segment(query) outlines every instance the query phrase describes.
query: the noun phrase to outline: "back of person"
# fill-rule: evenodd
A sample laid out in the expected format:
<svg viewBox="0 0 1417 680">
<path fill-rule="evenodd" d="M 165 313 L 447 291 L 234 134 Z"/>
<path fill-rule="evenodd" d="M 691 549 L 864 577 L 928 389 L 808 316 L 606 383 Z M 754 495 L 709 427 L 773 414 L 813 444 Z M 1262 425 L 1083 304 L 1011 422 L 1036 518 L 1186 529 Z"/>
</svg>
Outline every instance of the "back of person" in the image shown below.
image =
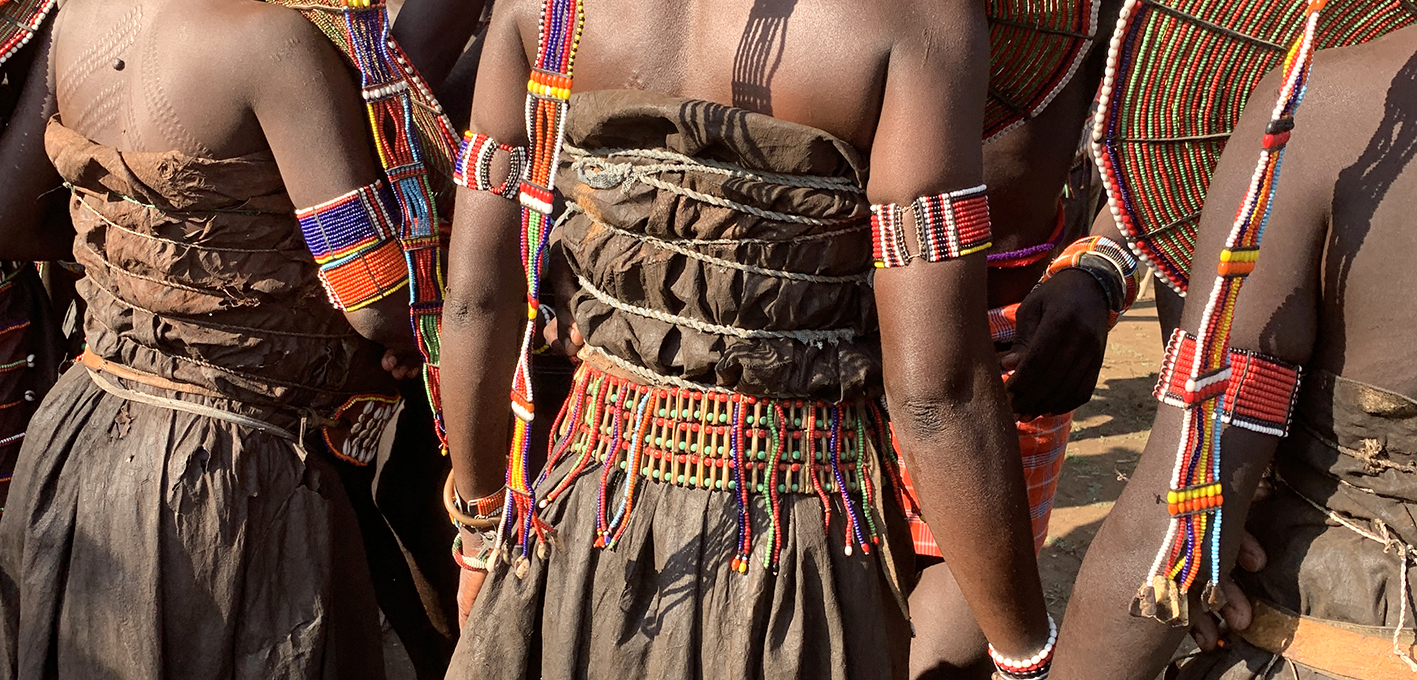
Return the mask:
<svg viewBox="0 0 1417 680">
<path fill-rule="evenodd" d="M 45 400 L 30 424 L 0 534 L 0 607 L 4 613 L 0 678 L 105 675 L 128 678 L 382 678 L 378 613 L 356 518 L 333 456 L 368 465 L 399 396 L 391 377 L 381 369 L 382 343 L 410 347 L 406 266 L 398 237 L 402 214 L 374 162 L 356 76 L 317 28 L 295 11 L 248 0 L 102 2 L 79 0 L 58 12 L 50 51 L 57 111 L 45 131 L 46 151 L 70 190 L 76 257 L 87 271 L 78 288 L 88 304 L 85 353 Z"/>
</svg>

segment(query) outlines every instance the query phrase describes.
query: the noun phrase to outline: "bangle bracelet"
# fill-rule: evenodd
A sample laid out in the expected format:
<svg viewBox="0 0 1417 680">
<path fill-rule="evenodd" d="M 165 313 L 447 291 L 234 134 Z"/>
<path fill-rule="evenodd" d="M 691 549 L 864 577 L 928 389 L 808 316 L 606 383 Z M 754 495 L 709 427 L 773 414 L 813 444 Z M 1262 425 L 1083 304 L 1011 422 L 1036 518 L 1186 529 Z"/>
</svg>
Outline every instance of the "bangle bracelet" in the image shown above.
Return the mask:
<svg viewBox="0 0 1417 680">
<path fill-rule="evenodd" d="M 1050 613 L 1048 617 L 1050 631 L 1047 643 L 1040 651 L 1030 658 L 1026 659 L 1013 659 L 1004 656 L 997 651 L 991 643 L 988 647 L 988 652 L 1001 678 L 1010 679 L 1029 679 L 1038 680 L 1047 678 L 1049 672 L 1057 638 L 1057 626 Z"/>
<path fill-rule="evenodd" d="M 452 554 L 454 561 L 461 569 L 473 571 L 473 570 L 488 571 L 490 562 L 495 549 L 496 532 L 491 530 L 477 532 L 483 540 L 483 544 L 475 556 L 467 556 L 463 550 L 464 545 L 460 531 L 455 537 L 452 546 Z"/>
<path fill-rule="evenodd" d="M 444 494 L 444 502 L 445 508 L 454 524 L 460 527 L 467 527 L 474 530 L 484 530 L 496 528 L 501 522 L 502 505 L 496 505 L 495 510 L 480 512 L 476 515 L 469 515 L 455 488 L 454 475 L 451 471 L 445 483 Z M 482 508 L 489 506 L 505 494 L 505 487 L 489 495 L 466 505 Z"/>
</svg>

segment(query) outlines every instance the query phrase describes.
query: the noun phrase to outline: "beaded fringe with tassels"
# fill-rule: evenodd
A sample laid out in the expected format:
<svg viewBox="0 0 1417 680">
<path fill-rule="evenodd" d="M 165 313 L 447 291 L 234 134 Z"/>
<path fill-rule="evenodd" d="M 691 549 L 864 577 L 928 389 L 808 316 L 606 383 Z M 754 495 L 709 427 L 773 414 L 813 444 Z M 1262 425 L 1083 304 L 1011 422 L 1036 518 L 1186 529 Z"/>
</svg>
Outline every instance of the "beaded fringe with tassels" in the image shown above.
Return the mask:
<svg viewBox="0 0 1417 680">
<path fill-rule="evenodd" d="M 731 567 L 742 574 L 748 571 L 752 553 L 751 496 L 765 496 L 772 543 L 763 553 L 762 567 L 776 571 L 783 544 L 781 498 L 787 494 L 815 495 L 821 500 L 826 528 L 829 533 L 834 495 L 840 500 L 846 524 L 844 551 L 847 556 L 857 549 L 868 555 L 880 544 L 883 528 L 874 510 L 879 501 L 871 470 L 876 463 L 895 489 L 902 486 L 893 447 L 884 438 L 883 412 L 870 401 L 835 404 L 814 400 L 758 398 L 735 393 L 648 386 L 610 375 L 583 363 L 553 430 L 556 434 L 545 470 L 537 480 L 537 490 L 544 488 L 551 470 L 571 455 L 577 456 L 570 471 L 541 496 L 543 508 L 565 494 L 579 478 L 598 465 L 598 494 L 595 547 L 613 549 L 626 531 L 640 484 L 661 483 L 734 494 L 737 502 L 738 543 Z"/>
<path fill-rule="evenodd" d="M 547 539 L 551 529 L 540 519 L 530 471 L 531 423 L 536 413 L 530 371 L 536 331 L 535 324 L 540 306 L 538 296 L 548 236 L 553 225 L 550 216 L 554 203 L 553 180 L 559 162 L 571 90 L 573 64 L 584 21 L 581 0 L 545 0 L 540 18 L 538 52 L 527 87 L 526 122 L 531 152 L 519 192 L 522 224 L 520 250 L 527 283 L 527 320 L 510 393 L 514 420 L 507 476 L 507 498 L 494 554 L 503 555 L 502 544 L 513 540 L 518 547 L 514 559 L 514 573 L 520 578 L 526 575 L 532 544 Z"/>
<path fill-rule="evenodd" d="M 1172 513 L 1167 534 L 1133 606 L 1134 613 L 1179 625 L 1189 625 L 1187 594 L 1203 569 L 1210 568 L 1202 601 L 1213 611 L 1224 605 L 1218 585 L 1220 576 L 1220 536 L 1223 519 L 1223 497 L 1220 484 L 1220 443 L 1225 396 L 1231 379 L 1228 346 L 1235 308 L 1243 283 L 1255 266 L 1294 115 L 1303 98 L 1312 58 L 1316 28 L 1325 0 L 1313 0 L 1308 4 L 1304 30 L 1290 49 L 1284 63 L 1284 80 L 1262 143 L 1259 161 L 1221 256 L 1214 287 L 1203 314 L 1197 344 L 1197 356 L 1183 392 L 1184 413 L 1182 433 L 1167 499 Z"/>
<path fill-rule="evenodd" d="M 368 0 L 266 0 L 297 9 L 334 43 L 359 71 L 370 127 L 382 167 L 399 205 L 403 221 L 399 238 L 410 274 L 410 319 L 424 362 L 423 370 L 428 399 L 433 409 L 438 437 L 446 447 L 439 389 L 440 336 L 444 283 L 442 260 L 444 220 L 439 203 L 448 208 L 453 192 L 452 172 L 458 143 L 450 124 L 431 91 L 390 34 L 390 22 L 385 4 Z"/>
<path fill-rule="evenodd" d="M 1302 31 L 1303 8 L 1298 3 L 1245 0 L 1127 0 L 1111 39 L 1090 147 L 1104 182 L 1110 210 L 1134 252 L 1154 268 L 1158 278 L 1183 296 L 1187 288 L 1200 213 L 1215 165 L 1256 84 L 1276 67 Z M 1315 45 L 1320 49 L 1359 44 L 1417 21 L 1417 6 L 1408 0 L 1331 0 L 1326 8 Z"/>
</svg>

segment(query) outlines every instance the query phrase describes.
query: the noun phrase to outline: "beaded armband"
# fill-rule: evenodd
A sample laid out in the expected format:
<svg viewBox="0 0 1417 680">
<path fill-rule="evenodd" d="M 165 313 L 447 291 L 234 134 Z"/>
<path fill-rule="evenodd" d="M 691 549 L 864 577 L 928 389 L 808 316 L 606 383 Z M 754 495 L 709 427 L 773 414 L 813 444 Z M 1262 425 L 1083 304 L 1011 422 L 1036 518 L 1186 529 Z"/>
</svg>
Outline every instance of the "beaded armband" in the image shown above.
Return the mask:
<svg viewBox="0 0 1417 680">
<path fill-rule="evenodd" d="M 1143 273 L 1137 265 L 1136 260 L 1128 250 L 1105 236 L 1088 236 L 1072 243 L 1052 262 L 1039 284 L 1067 269 L 1081 269 L 1094 277 L 1102 287 L 1108 299 L 1111 314 L 1110 324 L 1114 326 L 1118 318 L 1130 308 L 1138 296 Z"/>
<path fill-rule="evenodd" d="M 320 266 L 319 275 L 333 306 L 343 311 L 354 311 L 396 292 L 407 284 L 409 275 L 402 247 L 396 238 L 401 224 L 400 211 L 392 192 L 380 181 L 316 206 L 295 212 L 308 248 Z"/>
<path fill-rule="evenodd" d="M 495 550 L 497 534 L 496 530 L 484 530 L 475 532 L 482 538 L 482 546 L 476 553 L 469 555 L 466 551 L 461 532 L 455 536 L 452 546 L 452 554 L 454 561 L 461 569 L 487 571 L 495 560 Z"/>
<path fill-rule="evenodd" d="M 470 131 L 465 134 L 454 168 L 453 182 L 461 186 L 480 191 L 486 191 L 509 200 L 517 200 L 517 190 L 524 177 L 527 166 L 526 147 L 514 147 L 498 142 L 485 134 L 475 134 Z M 490 168 L 495 154 L 501 150 L 509 155 L 510 166 L 507 175 L 500 185 L 494 186 L 490 178 Z"/>
<path fill-rule="evenodd" d="M 905 266 L 913 258 L 921 258 L 928 262 L 936 262 L 963 257 L 992 247 L 989 211 L 985 185 L 969 189 L 918 198 L 908 206 L 893 204 L 873 205 L 871 219 L 875 267 L 880 268 Z M 907 245 L 906 220 L 913 221 L 917 249 L 912 253 Z"/>
<path fill-rule="evenodd" d="M 1220 407 L 1221 421 L 1237 427 L 1278 437 L 1287 435 L 1302 378 L 1302 367 L 1251 351 L 1232 348 L 1228 350 L 1228 366 L 1192 381 L 1189 377 L 1197 359 L 1197 338 L 1178 328 L 1168 343 L 1162 369 L 1154 394 L 1162 403 L 1183 408 L 1189 408 L 1209 398 L 1224 394 Z"/>
</svg>

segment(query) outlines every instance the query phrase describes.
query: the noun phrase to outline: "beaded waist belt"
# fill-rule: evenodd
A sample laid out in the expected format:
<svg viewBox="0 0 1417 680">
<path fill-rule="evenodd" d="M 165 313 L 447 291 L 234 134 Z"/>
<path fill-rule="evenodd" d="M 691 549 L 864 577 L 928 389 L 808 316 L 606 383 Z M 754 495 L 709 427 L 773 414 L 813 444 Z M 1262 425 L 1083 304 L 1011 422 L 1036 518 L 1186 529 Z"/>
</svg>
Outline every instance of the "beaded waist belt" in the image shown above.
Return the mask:
<svg viewBox="0 0 1417 680">
<path fill-rule="evenodd" d="M 877 509 L 882 475 L 899 488 L 898 465 L 891 446 L 881 440 L 885 418 L 878 406 L 869 400 L 833 404 L 819 400 L 773 399 L 730 393 L 642 385 L 584 364 L 577 371 L 574 388 L 555 428 L 555 443 L 537 489 L 550 489 L 542 496 L 544 504 L 556 501 L 592 463 L 599 463 L 601 507 L 597 521 L 597 546 L 614 546 L 633 508 L 636 488 L 643 482 L 667 483 L 687 488 L 734 493 L 739 502 L 741 570 L 745 570 L 751 543 L 748 519 L 752 496 L 764 496 L 774 526 L 781 518 L 780 495 L 797 494 L 820 497 L 829 525 L 833 506 L 843 511 L 847 524 L 847 555 L 855 544 L 867 554 L 879 540 Z M 571 471 L 553 485 L 545 484 L 547 473 L 569 454 L 577 460 Z M 774 530 L 775 557 L 781 536 Z"/>
</svg>

